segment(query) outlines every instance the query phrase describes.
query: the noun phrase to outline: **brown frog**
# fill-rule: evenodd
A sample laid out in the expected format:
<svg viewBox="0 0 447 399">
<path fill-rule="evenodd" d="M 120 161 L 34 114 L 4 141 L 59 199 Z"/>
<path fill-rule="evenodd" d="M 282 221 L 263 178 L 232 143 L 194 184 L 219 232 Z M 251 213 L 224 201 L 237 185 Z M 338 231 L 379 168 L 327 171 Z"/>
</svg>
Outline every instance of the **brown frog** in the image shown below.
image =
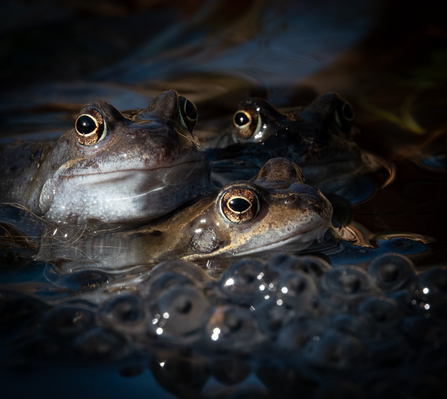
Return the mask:
<svg viewBox="0 0 447 399">
<path fill-rule="evenodd" d="M 52 238 L 53 232 L 42 241 L 38 259 L 71 259 L 64 267 L 72 270 L 93 267 L 108 269 L 119 269 L 130 266 L 155 263 L 171 259 L 194 260 L 217 256 L 239 256 L 267 250 L 291 243 L 296 251 L 304 249 L 323 236 L 327 229 L 331 228 L 332 206 L 318 189 L 304 184 L 303 173 L 297 165 L 283 158 L 277 158 L 267 162 L 255 177 L 250 181 L 236 181 L 225 186 L 218 193 L 199 200 L 169 217 L 148 226 L 131 231 L 103 233 L 65 241 Z"/>
<path fill-rule="evenodd" d="M 360 149 L 353 139 L 356 129 L 353 125 L 355 115 L 352 106 L 336 93 L 327 93 L 318 97 L 307 107 L 279 110 L 265 100 L 257 98 L 249 98 L 241 102 L 233 117 L 233 125 L 222 134 L 207 152 L 212 164 L 213 179 L 221 186 L 234 179 L 243 179 L 248 178 L 269 159 L 275 157 L 284 157 L 300 166 L 305 174 L 307 183 L 318 187 L 325 193 L 337 194 L 349 199 L 352 204 L 367 198 L 373 189 L 371 185 L 361 179 L 364 174 L 384 167 L 390 170 L 390 175 L 394 173 L 390 164 L 376 156 Z"/>
<path fill-rule="evenodd" d="M 57 140 L 41 142 L 17 142 L 0 147 L 0 168 L 2 172 L 0 183 L 0 201 L 21 204 L 45 219 L 60 224 L 80 224 L 96 222 L 113 223 L 152 221 L 170 212 L 185 203 L 197 197 L 206 195 L 215 190 L 211 183 L 208 161 L 193 132 L 197 117 L 197 109 L 192 102 L 173 91 L 166 91 L 155 98 L 147 108 L 122 113 L 106 102 L 96 101 L 84 105 L 76 119 L 74 128 L 63 135 Z"/>
</svg>

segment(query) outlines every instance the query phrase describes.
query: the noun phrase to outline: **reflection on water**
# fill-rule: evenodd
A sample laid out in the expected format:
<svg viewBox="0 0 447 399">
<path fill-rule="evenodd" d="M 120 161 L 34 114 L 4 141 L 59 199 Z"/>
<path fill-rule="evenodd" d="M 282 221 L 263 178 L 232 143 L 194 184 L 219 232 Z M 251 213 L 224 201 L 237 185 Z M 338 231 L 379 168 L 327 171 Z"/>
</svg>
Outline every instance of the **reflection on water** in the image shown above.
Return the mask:
<svg viewBox="0 0 447 399">
<path fill-rule="evenodd" d="M 235 74 L 269 90 L 280 87 L 281 91 L 271 93 L 279 99 L 287 98 L 288 89 L 305 76 L 322 68 L 361 39 L 367 33 L 370 23 L 371 1 L 360 2 L 346 1 L 342 17 L 338 12 L 340 6 L 329 2 L 321 4 L 309 4 L 305 2 L 248 2 L 233 10 L 216 1 L 210 1 L 193 19 L 167 30 L 125 61 L 96 75 L 97 79 L 117 81 L 128 84 L 147 84 L 146 82 L 175 78 L 179 75 L 210 73 L 228 73 Z M 221 18 L 220 25 L 209 24 Z"/>
<path fill-rule="evenodd" d="M 83 229 L 49 228 L 48 223 L 22 210 L 0 209 L 0 347 L 2 392 L 8 397 L 80 397 L 235 398 L 334 397 L 372 398 L 397 397 L 442 397 L 446 389 L 446 211 L 445 48 L 447 34 L 430 4 L 417 8 L 402 2 L 293 2 L 242 1 L 229 7 L 227 2 L 201 1 L 163 3 L 105 1 L 92 8 L 88 2 L 25 4 L 9 1 L 9 19 L 2 24 L 0 39 L 4 55 L 10 61 L 1 74 L 0 121 L 2 140 L 57 137 L 71 126 L 82 105 L 91 100 L 108 100 L 119 109 L 143 108 L 163 90 L 174 89 L 197 103 L 199 115 L 198 135 L 206 143 L 230 123 L 238 102 L 251 95 L 267 98 L 276 106 L 305 106 L 321 93 L 337 91 L 353 104 L 361 133 L 354 139 L 361 147 L 397 164 L 389 185 L 381 175 L 375 197 L 354 207 L 354 220 L 337 227 L 303 253 L 294 251 L 293 244 L 244 257 L 219 256 L 192 263 L 177 260 L 110 271 L 91 266 L 67 273 L 70 258 L 38 256 L 46 232 L 61 243 L 75 247 L 85 236 Z"/>
</svg>

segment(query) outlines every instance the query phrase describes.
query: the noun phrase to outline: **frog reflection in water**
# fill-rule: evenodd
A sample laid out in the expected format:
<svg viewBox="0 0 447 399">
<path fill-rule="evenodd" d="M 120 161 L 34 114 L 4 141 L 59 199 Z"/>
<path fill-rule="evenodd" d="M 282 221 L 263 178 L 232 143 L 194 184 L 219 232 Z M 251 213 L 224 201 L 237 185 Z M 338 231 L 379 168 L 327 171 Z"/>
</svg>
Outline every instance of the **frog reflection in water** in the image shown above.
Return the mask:
<svg viewBox="0 0 447 399">
<path fill-rule="evenodd" d="M 264 100 L 256 98 L 248 98 L 240 103 L 233 119 L 233 126 L 222 134 L 215 143 L 215 147 L 207 150 L 210 160 L 215 161 L 212 165 L 213 179 L 222 185 L 235 178 L 242 179 L 248 178 L 258 168 L 270 158 L 281 156 L 293 161 L 303 169 L 307 183 L 318 187 L 324 192 L 343 195 L 353 203 L 366 199 L 352 189 L 357 182 L 357 178 L 365 173 L 374 171 L 384 166 L 393 175 L 392 166 L 385 161 L 371 154 L 361 150 L 353 140 L 355 130 L 353 126 L 354 111 L 350 104 L 335 93 L 328 93 L 318 97 L 314 102 L 307 107 L 281 112 Z M 364 197 L 369 195 L 360 193 Z"/>
<path fill-rule="evenodd" d="M 98 267 L 108 269 L 118 269 L 129 266 L 174 259 L 194 260 L 219 255 L 243 255 L 275 248 L 291 242 L 296 251 L 306 248 L 316 240 L 322 238 L 327 229 L 331 227 L 332 206 L 317 188 L 305 185 L 301 168 L 281 157 L 268 161 L 251 181 L 238 181 L 227 185 L 217 194 L 208 196 L 181 210 L 170 217 L 149 226 L 126 232 L 103 234 L 95 236 L 85 236 L 72 245 L 68 243 L 61 246 L 59 239 L 53 241 L 51 234 L 42 244 L 38 259 L 73 259 L 66 266 L 70 270 L 92 267 Z"/>
<path fill-rule="evenodd" d="M 201 149 L 193 132 L 197 117 L 197 111 L 194 104 L 174 91 L 168 91 L 161 94 L 145 109 L 122 113 L 108 103 L 100 101 L 89 103 L 82 108 L 73 128 L 57 140 L 42 142 L 17 142 L 2 146 L 0 152 L 2 178 L 0 182 L 0 201 L 17 203 L 25 206 L 35 213 L 50 221 L 61 224 L 79 224 L 95 222 L 113 223 L 150 221 L 160 217 L 195 197 L 206 195 L 216 190 L 211 186 L 209 167 L 205 152 Z"/>
</svg>

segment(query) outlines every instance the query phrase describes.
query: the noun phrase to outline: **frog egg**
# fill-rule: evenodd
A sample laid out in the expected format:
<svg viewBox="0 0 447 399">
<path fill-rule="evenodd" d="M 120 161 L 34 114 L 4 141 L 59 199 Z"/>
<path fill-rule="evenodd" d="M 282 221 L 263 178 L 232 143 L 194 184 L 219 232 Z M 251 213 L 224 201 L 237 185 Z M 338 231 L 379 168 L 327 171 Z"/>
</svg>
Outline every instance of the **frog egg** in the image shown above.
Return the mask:
<svg viewBox="0 0 447 399">
<path fill-rule="evenodd" d="M 370 264 L 368 268 L 368 272 L 374 279 L 379 287 L 386 292 L 391 292 L 403 288 L 408 281 L 415 275 L 415 268 L 412 262 L 407 257 L 397 254 L 383 254 L 383 255 L 376 257 Z"/>
<path fill-rule="evenodd" d="M 209 343 L 214 346 L 223 347 L 234 350 L 237 349 L 243 349 L 247 350 L 254 345 L 260 342 L 262 338 L 259 332 L 255 317 L 250 310 L 233 306 L 218 306 L 209 319 L 206 326 L 206 335 Z"/>
<path fill-rule="evenodd" d="M 443 317 L 447 317 L 447 267 L 435 267 L 420 274 L 417 285 L 414 288 L 414 292 L 411 296 L 413 300 L 416 300 L 417 305 L 422 312 L 433 315 Z"/>
<path fill-rule="evenodd" d="M 307 398 L 313 398 L 315 391 L 320 385 L 318 381 L 304 374 L 298 369 L 283 364 L 279 365 L 268 360 L 263 362 L 261 366 L 257 369 L 256 374 L 258 378 L 272 393 L 274 398 L 294 398 L 298 397 Z"/>
<path fill-rule="evenodd" d="M 234 263 L 221 277 L 217 284 L 220 290 L 225 297 L 232 302 L 249 306 L 254 305 L 264 300 L 265 295 L 268 291 L 267 283 L 263 279 L 264 272 L 263 274 L 264 265 L 259 261 L 249 259 Z"/>
<path fill-rule="evenodd" d="M 362 384 L 365 392 L 368 392 L 368 399 L 382 399 L 386 398 L 393 399 L 399 399 L 407 397 L 402 395 L 403 387 L 407 387 L 409 385 L 409 381 L 405 378 L 399 375 L 399 373 L 391 373 L 387 368 L 373 373 L 369 373 L 366 381 Z"/>
<path fill-rule="evenodd" d="M 321 336 L 327 328 L 326 320 L 318 318 L 302 318 L 300 319 L 296 319 L 283 328 L 278 335 L 277 343 L 278 347 L 290 351 L 296 357 L 297 352 L 302 350 L 313 338 Z"/>
<path fill-rule="evenodd" d="M 111 278 L 110 276 L 99 270 L 90 269 L 88 270 L 84 270 L 74 273 L 65 275 L 61 277 L 58 283 L 65 288 L 72 290 L 89 290 L 94 289 L 108 282 Z"/>
<path fill-rule="evenodd" d="M 206 284 L 212 281 L 211 277 L 201 268 L 191 262 L 179 261 L 167 261 L 159 264 L 152 270 L 149 276 L 149 279 L 138 286 L 139 292 L 143 294 L 150 294 L 153 296 L 170 287 L 176 285 L 194 285 L 198 287 L 205 287 Z"/>
<path fill-rule="evenodd" d="M 411 316 L 413 317 L 408 317 L 403 320 L 402 329 L 407 335 L 421 342 L 437 345 L 445 345 L 447 342 L 447 322 L 444 320 L 432 318 L 427 318 L 420 316 Z"/>
<path fill-rule="evenodd" d="M 229 392 L 224 395 L 225 399 L 272 399 L 271 394 L 264 388 L 253 387 L 241 388 L 235 388 L 233 392 Z"/>
<path fill-rule="evenodd" d="M 327 271 L 324 275 L 322 281 L 322 285 L 325 290 L 331 294 L 335 295 L 337 297 L 349 300 L 357 299 L 366 295 L 381 293 L 379 289 L 372 278 L 363 270 L 354 266 L 347 266 L 345 267 L 340 267 Z"/>
<path fill-rule="evenodd" d="M 38 300 L 19 293 L 9 292 L 0 292 L 0 337 L 4 338 L 6 336 L 13 333 L 31 322 L 43 316 L 44 312 L 48 309 L 49 306 Z"/>
<path fill-rule="evenodd" d="M 90 329 L 95 323 L 95 317 L 93 312 L 84 307 L 65 304 L 55 308 L 44 317 L 41 323 L 41 330 L 48 334 L 69 338 L 70 337 L 75 337 Z"/>
<path fill-rule="evenodd" d="M 268 267 L 273 270 L 280 272 L 291 270 L 301 271 L 307 273 L 315 279 L 319 279 L 323 276 L 325 272 L 331 269 L 331 266 L 327 262 L 320 258 L 315 256 L 295 256 L 283 254 L 278 254 L 268 262 Z"/>
<path fill-rule="evenodd" d="M 211 306 L 208 300 L 200 290 L 193 286 L 177 285 L 169 288 L 162 292 L 156 297 L 150 296 L 150 320 L 149 324 L 152 330 L 160 337 L 181 339 L 181 342 L 191 342 L 199 338 L 199 334 L 204 327 L 211 311 Z"/>
<path fill-rule="evenodd" d="M 342 379 L 338 379 L 324 384 L 320 388 L 316 393 L 314 399 L 332 399 L 336 398 L 351 399 L 367 399 L 366 395 L 360 386 L 351 381 Z"/>
<path fill-rule="evenodd" d="M 27 366 L 29 365 L 29 358 L 40 361 L 52 360 L 58 357 L 66 355 L 66 351 L 67 347 L 66 343 L 64 339 L 60 340 L 54 339 L 54 337 L 39 334 L 34 336 L 30 340 L 26 340 L 25 342 L 18 346 L 18 353 L 25 358 L 28 359 Z"/>
<path fill-rule="evenodd" d="M 204 284 L 212 280 L 210 276 L 201 268 L 195 264 L 191 262 L 184 261 L 178 260 L 173 261 L 166 261 L 159 264 L 152 270 L 150 276 L 153 278 L 158 275 L 162 275 L 168 272 L 173 273 L 177 273 L 187 277 L 192 281 L 195 281 L 199 284 Z"/>
<path fill-rule="evenodd" d="M 140 296 L 131 294 L 126 294 L 112 298 L 103 304 L 98 313 L 99 319 L 107 327 L 129 332 L 137 332 L 144 329 L 147 318 L 146 303 Z"/>
<path fill-rule="evenodd" d="M 318 290 L 312 278 L 305 273 L 294 270 L 290 270 L 282 274 L 278 282 L 277 296 L 277 303 L 280 305 L 286 306 L 294 310 L 296 314 L 316 314 L 316 299 L 318 295 Z"/>
<path fill-rule="evenodd" d="M 363 319 L 351 314 L 346 313 L 342 314 L 336 315 L 329 321 L 328 328 L 338 331 L 338 332 L 354 336 L 355 337 L 362 341 L 370 340 L 373 336 L 374 330 L 367 320 Z"/>
<path fill-rule="evenodd" d="M 147 366 L 147 365 L 140 360 L 141 361 L 135 360 L 130 364 L 128 364 L 120 368 L 119 373 L 122 377 L 127 378 L 131 378 L 136 377 L 140 375 L 146 370 Z"/>
<path fill-rule="evenodd" d="M 255 309 L 254 314 L 258 323 L 259 327 L 261 333 L 267 336 L 273 335 L 277 333 L 294 318 L 295 314 L 290 308 L 283 306 L 278 304 L 276 297 L 272 297 L 259 305 Z"/>
<path fill-rule="evenodd" d="M 177 397 L 186 398 L 200 398 L 203 388 L 207 382 L 210 374 L 208 362 L 200 359 L 192 359 L 184 357 L 170 355 L 168 358 L 160 354 L 153 356 L 149 364 L 149 368 L 158 384 L 163 388 Z"/>
<path fill-rule="evenodd" d="M 417 366 L 419 370 L 423 370 L 424 374 L 439 378 L 443 381 L 447 382 L 447 365 L 445 361 L 445 350 L 440 350 L 439 345 L 431 345 L 423 347 L 419 352 L 419 355 L 417 361 Z M 447 389 L 447 384 L 446 385 L 446 391 Z"/>
<path fill-rule="evenodd" d="M 446 386 L 440 378 L 437 378 L 431 375 L 419 378 L 411 382 L 407 388 L 405 396 L 412 399 L 436 399 L 445 397 Z"/>
<path fill-rule="evenodd" d="M 211 373 L 214 378 L 219 382 L 227 386 L 231 385 L 235 385 L 243 381 L 248 378 L 251 373 L 251 367 L 249 363 L 241 356 L 235 355 L 226 355 L 228 356 L 221 357 L 214 360 L 211 365 Z"/>
<path fill-rule="evenodd" d="M 127 340 L 117 332 L 100 327 L 96 327 L 77 337 L 74 343 L 76 353 L 83 358 L 96 361 L 109 361 L 123 358 L 126 353 L 127 355 Z"/>
<path fill-rule="evenodd" d="M 393 335 L 390 332 L 390 337 L 383 339 L 378 338 L 375 342 L 371 342 L 369 356 L 371 361 L 378 367 L 385 367 L 394 366 L 397 364 L 404 364 L 405 358 L 409 358 L 410 349 L 405 336 L 399 332 Z"/>
<path fill-rule="evenodd" d="M 403 318 L 403 314 L 395 302 L 390 299 L 384 298 L 368 297 L 359 306 L 358 310 L 359 314 L 373 326 L 379 329 L 383 333 L 387 335 L 393 335 L 396 329 L 399 328 Z"/>
<path fill-rule="evenodd" d="M 315 336 L 309 340 L 303 350 L 303 357 L 312 365 L 319 368 L 346 370 L 364 363 L 363 354 L 365 348 L 361 341 L 351 335 L 343 334 L 333 330 L 327 330 L 320 336 Z"/>
</svg>

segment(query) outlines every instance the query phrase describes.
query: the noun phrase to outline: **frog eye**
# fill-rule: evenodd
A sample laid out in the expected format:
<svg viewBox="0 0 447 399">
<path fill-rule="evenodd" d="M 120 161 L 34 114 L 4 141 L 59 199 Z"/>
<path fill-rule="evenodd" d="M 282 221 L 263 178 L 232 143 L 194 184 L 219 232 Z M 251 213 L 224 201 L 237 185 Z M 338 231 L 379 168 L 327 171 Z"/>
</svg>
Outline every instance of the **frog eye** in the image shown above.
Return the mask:
<svg viewBox="0 0 447 399">
<path fill-rule="evenodd" d="M 246 111 L 242 110 L 238 110 L 234 115 L 233 119 L 233 123 L 236 128 L 236 135 L 241 138 L 246 139 L 250 138 L 258 132 L 259 132 L 261 125 L 261 118 L 256 111 L 252 114 Z"/>
<path fill-rule="evenodd" d="M 107 132 L 106 123 L 101 113 L 95 109 L 89 109 L 86 111 L 90 113 L 82 113 L 77 119 L 75 123 L 76 138 L 80 144 L 85 145 L 92 145 L 97 143 L 105 138 Z"/>
<path fill-rule="evenodd" d="M 224 194 L 221 200 L 221 208 L 223 213 L 228 220 L 234 223 L 244 223 L 253 219 L 259 211 L 259 200 L 256 194 L 251 190 L 243 188 L 232 188 Z"/>
<path fill-rule="evenodd" d="M 198 112 L 196 107 L 194 103 L 186 98 L 179 95 L 179 105 L 180 117 L 182 125 L 191 131 L 193 130 L 197 121 L 198 116 Z"/>
<path fill-rule="evenodd" d="M 345 131 L 349 131 L 351 129 L 352 125 L 355 115 L 355 113 L 351 105 L 346 101 L 341 98 L 337 98 L 335 106 L 335 120 L 338 126 Z"/>
</svg>

